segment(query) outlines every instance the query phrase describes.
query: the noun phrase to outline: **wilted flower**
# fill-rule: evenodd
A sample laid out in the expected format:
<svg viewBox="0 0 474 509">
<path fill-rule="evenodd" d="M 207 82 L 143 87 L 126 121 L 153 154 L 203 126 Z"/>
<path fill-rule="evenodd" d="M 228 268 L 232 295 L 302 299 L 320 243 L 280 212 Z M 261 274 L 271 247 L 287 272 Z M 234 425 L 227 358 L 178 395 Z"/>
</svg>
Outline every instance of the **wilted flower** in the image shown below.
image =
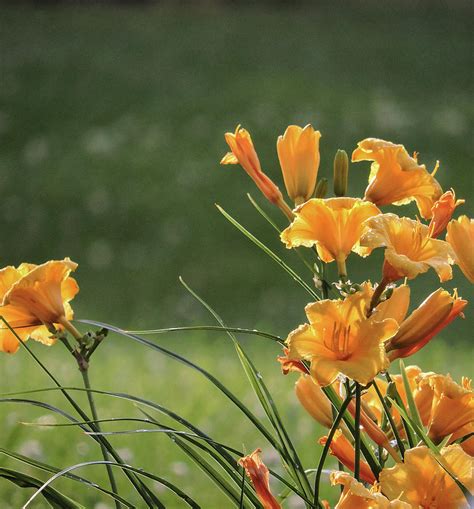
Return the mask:
<svg viewBox="0 0 474 509">
<path fill-rule="evenodd" d="M 365 192 L 365 198 L 379 206 L 391 204 L 402 205 L 415 200 L 422 218 L 430 218 L 432 214 L 431 210 L 435 202 L 442 195 L 442 190 L 439 184 L 433 176 L 436 170 L 431 175 L 426 169 L 425 165 L 418 164 L 416 155 L 411 157 L 403 145 L 396 144 L 380 139 L 368 138 L 358 143 L 358 148 L 352 153 L 352 161 L 373 161 L 369 178 L 369 184 Z"/>
<path fill-rule="evenodd" d="M 461 490 L 452 478 L 438 462 L 439 460 L 472 494 L 474 489 L 474 479 L 472 475 L 473 467 L 473 459 L 465 453 L 458 444 L 442 448 L 440 457 L 435 458 L 430 450 L 425 446 L 421 446 L 405 451 L 404 463 L 397 463 L 394 467 L 383 469 L 379 478 L 381 485 L 382 492 L 391 500 L 398 498 L 410 504 L 412 508 L 449 509 L 469 509 L 469 504 Z"/>
<path fill-rule="evenodd" d="M 308 200 L 312 195 L 315 188 L 320 160 L 319 147 L 319 142 L 321 135 L 319 131 L 315 131 L 313 127 L 309 124 L 304 128 L 294 125 L 289 125 L 284 134 L 278 137 L 277 144 L 277 150 L 287 192 L 289 197 L 298 205 Z"/>
<path fill-rule="evenodd" d="M 380 213 L 379 209 L 371 203 L 356 198 L 332 198 L 328 199 L 311 199 L 294 210 L 296 217 L 290 226 L 281 233 L 281 240 L 285 243 L 287 248 L 292 248 L 300 246 L 311 247 L 315 245 L 317 249 L 319 257 L 325 262 L 337 261 L 340 275 L 346 275 L 345 261 L 350 252 L 354 251 L 361 256 L 366 256 L 372 252 L 370 248 L 360 246 L 359 242 L 365 228 L 364 221 Z"/>
<path fill-rule="evenodd" d="M 64 323 L 72 318 L 73 312 L 69 303 L 80 290 L 74 278 L 69 277 L 70 272 L 76 270 L 77 264 L 67 258 L 60 261 L 50 261 L 41 265 L 21 264 L 18 268 L 8 267 L 0 271 L 0 295 L 1 301 L 0 314 L 14 330 L 23 341 L 29 337 L 50 346 L 54 341 L 47 326 L 63 327 Z M 0 351 L 14 353 L 19 347 L 19 341 L 4 323 L 0 330 Z"/>
<path fill-rule="evenodd" d="M 238 460 L 238 464 L 242 466 L 251 480 L 259 499 L 262 504 L 264 509 L 281 509 L 280 505 L 270 491 L 269 482 L 269 473 L 268 469 L 262 461 L 260 457 L 261 449 L 257 449 L 252 453 Z"/>
<path fill-rule="evenodd" d="M 434 204 L 432 208 L 432 217 L 429 226 L 430 236 L 434 238 L 438 237 L 446 227 L 450 220 L 457 206 L 463 204 L 466 200 L 456 200 L 454 190 L 451 189 L 443 194 Z"/>
<path fill-rule="evenodd" d="M 366 220 L 367 232 L 361 237 L 361 245 L 373 249 L 379 247 L 385 247 L 384 277 L 385 281 L 395 281 L 404 277 L 414 279 L 417 275 L 428 271 L 430 267 L 434 269 L 442 282 L 452 278 L 452 270 L 450 265 L 454 262 L 452 249 L 447 242 L 431 238 L 428 226 L 422 224 L 418 221 L 388 213 L 379 215 Z"/>
<path fill-rule="evenodd" d="M 288 358 L 298 360 L 304 359 L 311 362 L 310 370 L 312 378 L 322 385 L 329 385 L 341 373 L 365 385 L 371 381 L 377 373 L 388 368 L 389 362 L 385 352 L 384 343 L 396 334 L 399 325 L 392 319 L 378 320 L 373 316 L 367 318 L 366 312 L 370 299 L 366 292 L 358 292 L 349 296 L 342 300 L 324 300 L 307 305 L 305 309 L 309 322 L 290 333 L 287 339 L 289 350 Z"/>
<path fill-rule="evenodd" d="M 330 477 L 332 485 L 342 485 L 344 488 L 335 509 L 413 509 L 410 505 L 405 502 L 398 500 L 389 500 L 383 494 L 379 493 L 377 487 L 373 487 L 369 490 L 361 483 L 356 480 L 349 474 L 345 472 L 332 472 Z"/>
<path fill-rule="evenodd" d="M 461 215 L 457 220 L 453 220 L 448 223 L 446 240 L 451 246 L 454 252 L 455 260 L 468 280 L 472 283 L 474 283 L 474 220 L 470 219 L 465 215 Z"/>
</svg>

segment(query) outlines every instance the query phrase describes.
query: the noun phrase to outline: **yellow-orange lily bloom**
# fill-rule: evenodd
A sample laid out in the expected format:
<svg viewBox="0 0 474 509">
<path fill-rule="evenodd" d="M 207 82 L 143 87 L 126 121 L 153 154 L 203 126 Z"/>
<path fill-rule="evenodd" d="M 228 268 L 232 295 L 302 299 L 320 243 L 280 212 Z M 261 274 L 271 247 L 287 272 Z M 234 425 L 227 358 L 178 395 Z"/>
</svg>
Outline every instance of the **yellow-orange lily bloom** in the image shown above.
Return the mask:
<svg viewBox="0 0 474 509">
<path fill-rule="evenodd" d="M 324 300 L 307 305 L 305 309 L 309 322 L 290 333 L 287 339 L 290 359 L 311 361 L 310 371 L 313 379 L 323 386 L 329 385 L 341 373 L 363 384 L 368 384 L 379 372 L 388 368 L 389 362 L 385 352 L 384 343 L 396 334 L 399 325 L 392 319 L 378 320 L 373 316 L 367 318 L 366 313 L 370 300 L 366 292 L 361 291 L 350 295 L 343 300 Z"/>
<path fill-rule="evenodd" d="M 352 471 L 355 469 L 355 451 L 353 446 L 346 437 L 342 433 L 338 428 L 333 436 L 329 448 L 331 454 L 338 458 L 341 463 Z M 376 479 L 369 466 L 365 461 L 361 460 L 360 463 L 360 479 L 370 484 L 374 483 Z M 327 443 L 328 436 L 324 436 L 319 440 L 319 444 L 323 446 Z"/>
<path fill-rule="evenodd" d="M 420 446 L 406 451 L 403 463 L 397 463 L 394 467 L 383 469 L 379 478 L 382 491 L 389 499 L 399 499 L 410 504 L 413 509 L 423 508 L 430 509 L 469 509 L 469 504 L 461 490 L 452 478 L 438 462 L 437 459 L 464 484 L 471 494 L 474 492 L 473 461 L 471 457 L 465 453 L 458 444 L 442 448 L 440 457 L 436 459 L 426 446 Z"/>
<path fill-rule="evenodd" d="M 225 139 L 231 150 L 222 159 L 220 163 L 224 165 L 231 164 L 240 164 L 268 200 L 279 207 L 287 216 L 291 220 L 293 217 L 291 210 L 285 202 L 279 189 L 273 181 L 262 171 L 259 159 L 254 147 L 251 137 L 248 131 L 237 125 L 235 133 L 225 132 Z"/>
<path fill-rule="evenodd" d="M 442 330 L 458 316 L 464 317 L 463 310 L 467 304 L 467 301 L 459 297 L 455 290 L 452 295 L 447 291 L 440 288 L 431 294 L 406 318 L 410 292 L 408 286 L 404 285 L 396 289 L 391 297 L 377 306 L 376 311 L 383 313 L 383 317 L 395 318 L 401 326 L 399 330 L 386 346 L 391 361 L 397 358 L 403 358 L 414 354 L 422 348 Z M 392 310 L 395 305 L 399 305 L 396 311 L 397 317 L 388 311 L 389 306 Z M 394 303 L 390 301 L 395 298 Z M 406 301 L 402 304 L 402 299 Z"/>
<path fill-rule="evenodd" d="M 289 125 L 284 134 L 278 137 L 277 144 L 277 151 L 288 196 L 298 205 L 308 200 L 313 194 L 315 188 L 320 161 L 319 146 L 319 142 L 321 135 L 319 131 L 315 131 L 313 127 L 309 124 L 304 128 L 294 125 Z"/>
<path fill-rule="evenodd" d="M 337 504 L 334 509 L 413 509 L 410 505 L 405 502 L 398 500 L 389 500 L 382 494 L 378 492 L 378 488 L 374 486 L 369 490 L 361 483 L 356 480 L 348 473 L 335 471 L 331 473 L 330 477 L 332 485 L 343 485 L 343 491 Z"/>
<path fill-rule="evenodd" d="M 453 435 L 450 440 L 455 440 L 469 434 L 474 428 L 474 393 L 471 388 L 471 381 L 466 378 L 462 379 L 462 385 L 457 384 L 449 375 L 442 375 L 431 373 L 418 375 L 416 388 L 413 394 L 415 403 L 419 409 L 420 416 L 424 425 L 428 426 L 428 434 L 435 443 L 441 442 L 446 436 Z"/>
<path fill-rule="evenodd" d="M 268 469 L 262 461 L 260 457 L 261 449 L 257 449 L 252 453 L 238 460 L 238 464 L 244 468 L 254 487 L 257 495 L 264 509 L 282 509 L 276 498 L 271 493 L 269 485 L 269 473 Z"/>
<path fill-rule="evenodd" d="M 433 176 L 436 170 L 431 175 L 426 169 L 425 165 L 420 165 L 415 157 L 410 156 L 403 145 L 393 143 L 380 139 L 368 138 L 358 143 L 358 148 L 353 151 L 352 162 L 367 161 L 373 161 L 369 178 L 369 184 L 365 192 L 365 198 L 379 206 L 391 204 L 402 205 L 415 200 L 422 218 L 430 218 L 432 214 L 431 209 L 442 193 L 441 187 Z"/>
<path fill-rule="evenodd" d="M 0 314 L 14 330 L 23 341 L 29 337 L 50 346 L 54 341 L 47 327 L 53 325 L 60 328 L 64 322 L 72 318 L 73 312 L 69 303 L 80 290 L 74 278 L 69 277 L 70 272 L 76 270 L 77 264 L 67 258 L 59 261 L 50 261 L 41 265 L 23 264 L 17 268 L 8 267 L 0 271 L 0 297 L 1 301 Z M 19 347 L 19 341 L 4 323 L 0 327 L 0 351 L 15 353 Z"/>
<path fill-rule="evenodd" d="M 468 280 L 472 283 L 474 283 L 474 220 L 469 218 L 465 215 L 461 215 L 457 220 L 453 220 L 448 223 L 446 240 L 451 246 L 454 252 L 455 260 Z"/>
<path fill-rule="evenodd" d="M 346 275 L 345 260 L 352 250 L 361 256 L 366 256 L 371 253 L 371 248 L 361 247 L 359 241 L 365 229 L 365 220 L 380 213 L 379 209 L 373 204 L 359 199 L 340 197 L 342 198 L 318 199 L 312 199 L 298 207 L 294 211 L 296 217 L 290 226 L 282 232 L 281 237 L 287 248 L 292 248 L 300 246 L 311 247 L 315 245 L 321 259 L 325 262 L 337 260 L 340 275 Z"/>
<path fill-rule="evenodd" d="M 443 194 L 434 204 L 432 208 L 432 215 L 429 227 L 431 237 L 436 238 L 443 232 L 450 220 L 457 206 L 462 204 L 466 201 L 462 199 L 456 201 L 454 190 L 451 189 Z"/>
<path fill-rule="evenodd" d="M 307 412 L 319 423 L 328 428 L 332 427 L 333 419 L 332 408 L 331 403 L 318 384 L 316 384 L 310 376 L 302 374 L 295 385 L 295 392 L 298 399 Z"/>
<path fill-rule="evenodd" d="M 383 273 L 385 281 L 395 281 L 404 277 L 414 279 L 417 275 L 428 271 L 431 266 L 438 274 L 440 281 L 443 282 L 452 278 L 451 264 L 455 261 L 453 251 L 447 242 L 431 238 L 429 234 L 429 228 L 418 221 L 388 213 L 369 218 L 366 222 L 367 229 L 361 239 L 361 245 L 372 249 L 380 247 L 385 247 L 385 259 Z"/>
</svg>

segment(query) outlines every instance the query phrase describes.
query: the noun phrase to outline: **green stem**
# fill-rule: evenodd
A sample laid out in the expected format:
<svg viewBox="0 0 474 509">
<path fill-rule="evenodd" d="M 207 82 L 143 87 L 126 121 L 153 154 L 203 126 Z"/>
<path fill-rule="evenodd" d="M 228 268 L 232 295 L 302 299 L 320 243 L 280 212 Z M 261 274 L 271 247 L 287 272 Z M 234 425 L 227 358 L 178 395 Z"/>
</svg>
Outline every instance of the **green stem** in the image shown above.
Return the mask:
<svg viewBox="0 0 474 509">
<path fill-rule="evenodd" d="M 93 420 L 95 421 L 95 426 L 98 432 L 101 432 L 101 428 L 99 424 L 99 420 L 95 403 L 91 389 L 89 377 L 88 373 L 88 369 L 84 369 L 86 370 L 81 370 L 81 374 L 84 382 L 84 386 L 87 390 L 87 396 Z M 112 492 L 118 496 L 118 491 L 116 482 L 111 465 L 107 462 L 106 467 Z M 110 460 L 110 458 L 106 448 L 101 442 L 100 446 L 103 458 L 106 462 Z M 115 505 L 117 509 L 121 509 L 122 507 L 121 503 L 117 500 L 115 500 Z"/>
<path fill-rule="evenodd" d="M 355 382 L 356 389 L 355 396 L 356 397 L 355 402 L 355 437 L 355 457 L 354 476 L 357 481 L 361 480 L 360 479 L 360 424 L 361 402 L 361 385 L 357 382 Z"/>
<path fill-rule="evenodd" d="M 403 459 L 405 452 L 405 448 L 400 436 L 396 425 L 391 414 L 390 410 L 374 379 L 372 383 L 379 398 L 384 409 L 385 415 L 389 422 L 391 427 L 399 449 L 400 453 Z"/>
<path fill-rule="evenodd" d="M 324 446 L 318 466 L 316 472 L 315 482 L 314 487 L 314 498 L 313 505 L 316 507 L 319 501 L 319 490 L 321 478 L 322 473 L 324 465 L 332 440 L 337 429 L 350 402 L 352 397 L 350 393 L 349 393 L 344 401 L 341 406 L 330 430 L 328 435 L 327 440 Z"/>
</svg>

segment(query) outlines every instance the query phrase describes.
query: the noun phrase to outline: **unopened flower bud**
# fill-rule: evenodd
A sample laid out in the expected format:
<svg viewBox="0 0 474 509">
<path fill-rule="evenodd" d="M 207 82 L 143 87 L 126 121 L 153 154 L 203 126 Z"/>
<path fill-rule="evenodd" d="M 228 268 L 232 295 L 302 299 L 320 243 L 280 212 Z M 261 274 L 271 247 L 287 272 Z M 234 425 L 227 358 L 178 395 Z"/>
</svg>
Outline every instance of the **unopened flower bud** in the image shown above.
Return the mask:
<svg viewBox="0 0 474 509">
<path fill-rule="evenodd" d="M 328 180 L 325 178 L 321 178 L 323 179 L 318 180 L 315 191 L 315 198 L 323 198 L 326 196 L 328 189 Z"/>
<path fill-rule="evenodd" d="M 338 150 L 335 156 L 334 163 L 334 192 L 336 196 L 340 197 L 345 196 L 347 192 L 348 182 L 348 177 L 349 161 L 347 153 L 343 150 Z"/>
</svg>

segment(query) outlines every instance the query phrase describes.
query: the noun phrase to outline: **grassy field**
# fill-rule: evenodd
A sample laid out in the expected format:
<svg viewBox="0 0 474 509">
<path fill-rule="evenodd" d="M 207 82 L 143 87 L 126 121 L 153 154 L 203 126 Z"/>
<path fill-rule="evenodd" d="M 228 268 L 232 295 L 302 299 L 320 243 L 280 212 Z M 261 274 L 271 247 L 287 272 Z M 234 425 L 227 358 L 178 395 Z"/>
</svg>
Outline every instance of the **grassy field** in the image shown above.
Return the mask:
<svg viewBox="0 0 474 509">
<path fill-rule="evenodd" d="M 351 151 L 359 140 L 372 135 L 404 144 L 431 168 L 440 159 L 439 179 L 444 188 L 455 187 L 460 198 L 472 194 L 471 126 L 473 121 L 470 24 L 464 8 L 376 6 L 374 1 L 361 7 L 324 4 L 310 9 L 204 8 L 200 9 L 73 7 L 1 7 L 0 170 L 2 237 L 0 241 L 2 265 L 70 256 L 81 265 L 77 274 L 81 289 L 75 305 L 76 317 L 100 320 L 135 329 L 213 322 L 177 282 L 179 274 L 216 307 L 230 325 L 262 329 L 283 336 L 304 320 L 305 293 L 226 222 L 213 206 L 217 201 L 300 271 L 304 270 L 247 202 L 246 191 L 260 198 L 242 171 L 217 164 L 226 149 L 222 134 L 240 122 L 251 131 L 265 170 L 280 183 L 274 140 L 290 123 L 311 123 L 322 132 L 320 175 L 328 177 L 336 148 Z M 91 376 L 94 387 L 137 395 L 168 405 L 216 438 L 247 451 L 262 445 L 268 464 L 275 465 L 275 457 L 235 408 L 195 373 L 139 346 L 112 335 L 94 359 Z M 74 429 L 32 429 L 17 422 L 50 419 L 46 411 L 7 403 L 0 408 L 3 437 L 1 445 L 63 467 L 101 455 L 89 438 Z M 113 437 L 128 461 L 174 480 L 208 509 L 225 507 L 224 499 L 163 435 L 141 435 Z M 316 440 L 322 431 L 297 406 L 292 391 L 293 379 L 282 377 L 275 359 L 279 349 L 264 340 L 246 337 L 244 342 L 280 405 L 307 466 L 313 466 L 318 454 Z M 229 342 L 223 335 L 176 334 L 155 339 L 209 369 L 261 415 Z M 458 378 L 473 371 L 469 313 L 412 360 L 426 370 L 448 371 Z M 51 386 L 23 351 L 14 357 L 1 356 L 1 392 Z M 66 385 L 80 385 L 79 374 L 59 345 L 50 351 L 36 344 L 33 348 Z M 105 509 L 106 500 L 63 479 L 57 485 L 78 496 L 87 508 Z M 138 416 L 138 410 L 128 402 L 100 398 L 101 413 L 106 416 Z M 369 274 L 355 258 L 348 263 L 352 280 L 378 279 L 381 255 L 375 252 Z M 18 508 L 26 499 L 25 493 L 0 480 L 2 507 Z M 360 196 L 366 183 L 368 165 L 351 166 L 351 192 Z M 413 288 L 415 304 L 438 284 L 435 275 L 420 277 Z M 456 268 L 453 286 L 469 299 L 473 292 Z M 95 467 L 79 474 L 104 481 L 102 469 Z M 44 399 L 67 410 L 67 405 L 57 393 Z M 119 481 L 124 493 L 134 498 L 124 478 Z M 167 507 L 181 507 L 163 491 Z M 277 213 L 260 203 L 279 222 Z M 462 213 L 472 213 L 472 207 L 466 204 Z M 1 466 L 15 463 L 1 458 Z"/>
</svg>

